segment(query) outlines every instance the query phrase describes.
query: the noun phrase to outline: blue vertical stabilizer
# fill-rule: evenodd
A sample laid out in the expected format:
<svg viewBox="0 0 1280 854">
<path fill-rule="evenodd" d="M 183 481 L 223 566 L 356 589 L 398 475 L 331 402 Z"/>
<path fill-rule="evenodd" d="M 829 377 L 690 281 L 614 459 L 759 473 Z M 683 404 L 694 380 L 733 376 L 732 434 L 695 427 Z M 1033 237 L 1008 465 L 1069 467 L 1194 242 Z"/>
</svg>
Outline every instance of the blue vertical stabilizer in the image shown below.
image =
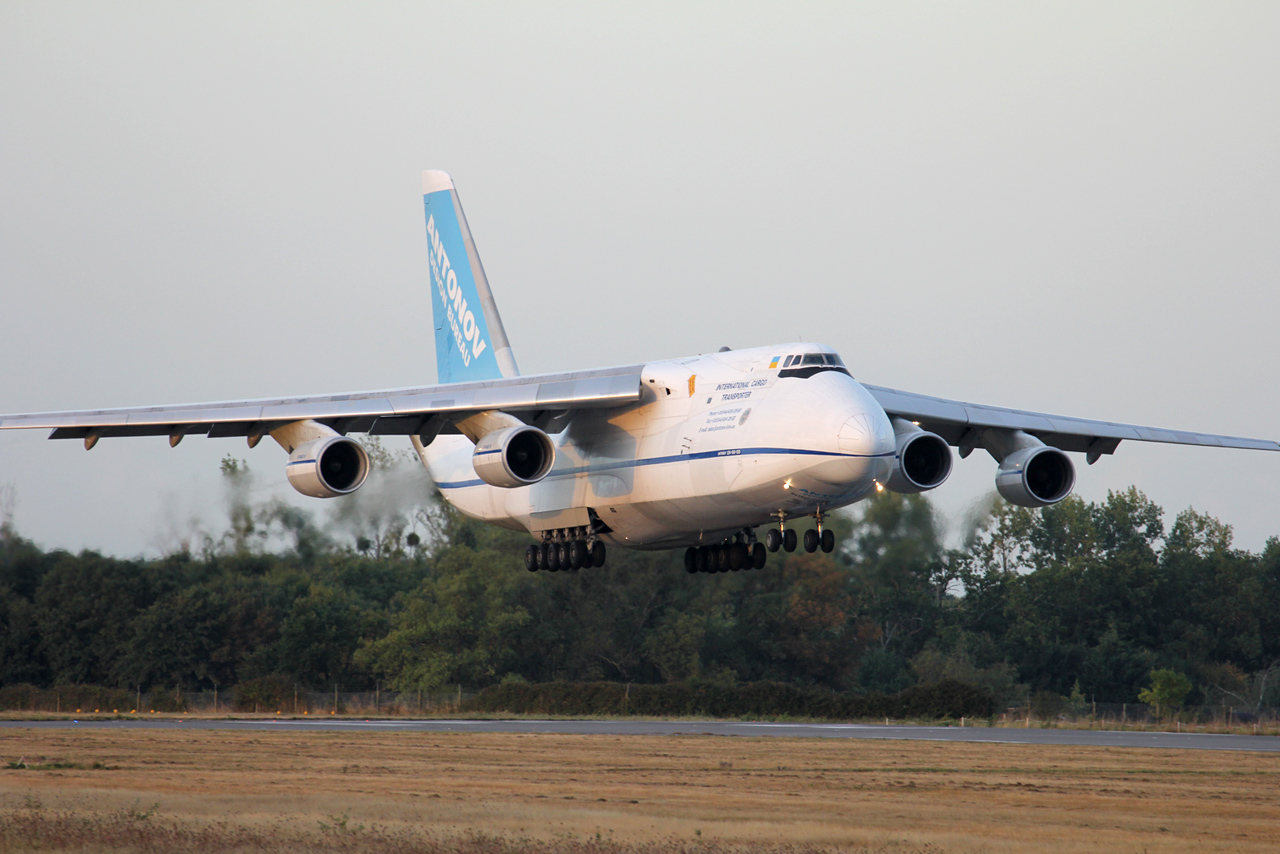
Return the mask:
<svg viewBox="0 0 1280 854">
<path fill-rule="evenodd" d="M 445 172 L 427 170 L 423 175 L 423 184 L 436 348 L 438 381 L 442 383 L 484 380 L 515 376 L 519 373 L 452 180 Z"/>
</svg>

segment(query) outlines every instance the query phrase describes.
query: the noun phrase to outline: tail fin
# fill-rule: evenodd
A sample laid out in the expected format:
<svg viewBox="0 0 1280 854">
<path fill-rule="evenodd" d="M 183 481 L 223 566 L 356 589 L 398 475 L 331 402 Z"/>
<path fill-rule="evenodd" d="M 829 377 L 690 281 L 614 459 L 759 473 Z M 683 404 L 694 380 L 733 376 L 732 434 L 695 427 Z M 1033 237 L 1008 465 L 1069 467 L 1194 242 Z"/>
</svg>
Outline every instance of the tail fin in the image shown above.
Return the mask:
<svg viewBox="0 0 1280 854">
<path fill-rule="evenodd" d="M 422 175 L 428 242 L 436 347 L 438 381 L 442 383 L 494 379 L 519 375 L 511 349 L 451 177 L 443 171 L 426 171 Z"/>
</svg>

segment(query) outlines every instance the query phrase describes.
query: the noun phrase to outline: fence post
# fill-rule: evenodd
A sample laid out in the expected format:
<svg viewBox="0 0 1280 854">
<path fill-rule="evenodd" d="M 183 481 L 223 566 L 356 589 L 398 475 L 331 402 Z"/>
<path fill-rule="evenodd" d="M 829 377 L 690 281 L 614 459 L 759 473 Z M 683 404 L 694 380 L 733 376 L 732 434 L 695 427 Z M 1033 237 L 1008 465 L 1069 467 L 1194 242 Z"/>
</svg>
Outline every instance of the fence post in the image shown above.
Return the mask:
<svg viewBox="0 0 1280 854">
<path fill-rule="evenodd" d="M 338 708 L 338 686 L 335 682 L 334 691 L 334 714 L 336 715 Z"/>
</svg>

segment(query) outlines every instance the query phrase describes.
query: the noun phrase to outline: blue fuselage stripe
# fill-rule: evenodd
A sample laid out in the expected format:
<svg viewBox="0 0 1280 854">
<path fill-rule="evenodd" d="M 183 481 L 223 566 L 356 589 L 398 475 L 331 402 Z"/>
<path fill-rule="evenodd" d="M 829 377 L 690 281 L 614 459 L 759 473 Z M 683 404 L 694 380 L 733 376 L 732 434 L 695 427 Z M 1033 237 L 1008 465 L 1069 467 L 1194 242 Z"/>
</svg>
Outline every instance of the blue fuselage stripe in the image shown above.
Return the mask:
<svg viewBox="0 0 1280 854">
<path fill-rule="evenodd" d="M 894 457 L 896 452 L 881 454 L 857 454 L 801 449 L 757 447 L 753 448 L 731 449 L 674 455 L 627 461 L 615 461 L 552 471 L 547 477 L 563 477 L 630 469 L 639 467 L 695 460 L 762 455 L 795 455 L 869 459 Z M 487 485 L 482 479 L 438 483 L 437 487 L 441 489 L 455 489 Z"/>
</svg>

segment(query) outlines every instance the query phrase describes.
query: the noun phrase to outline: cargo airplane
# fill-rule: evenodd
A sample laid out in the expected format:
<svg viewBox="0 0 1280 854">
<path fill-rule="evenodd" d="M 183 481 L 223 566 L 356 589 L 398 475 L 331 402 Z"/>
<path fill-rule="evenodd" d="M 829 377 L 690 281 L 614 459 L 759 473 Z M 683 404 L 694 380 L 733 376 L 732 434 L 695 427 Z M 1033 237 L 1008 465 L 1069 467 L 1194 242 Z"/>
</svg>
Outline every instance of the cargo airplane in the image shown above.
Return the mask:
<svg viewBox="0 0 1280 854">
<path fill-rule="evenodd" d="M 1044 507 L 1063 500 L 1073 489 L 1076 473 L 1067 452 L 1082 453 L 1091 465 L 1126 440 L 1280 451 L 1275 441 L 1183 432 L 971 404 L 858 383 L 836 351 L 820 344 L 796 342 L 593 370 L 521 376 L 451 177 L 441 171 L 426 171 L 423 186 L 438 376 L 436 385 L 385 391 L 182 405 L 0 416 L 0 428 L 45 428 L 53 439 L 78 439 L 90 450 L 103 437 L 166 436 L 173 447 L 188 435 L 246 438 L 251 449 L 268 435 L 287 452 L 286 478 L 299 493 L 323 499 L 344 496 L 359 490 L 371 470 L 367 453 L 349 434 L 406 435 L 445 499 L 468 516 L 532 534 L 524 563 L 529 570 L 571 570 L 604 564 L 607 546 L 647 549 L 684 548 L 689 573 L 757 569 L 778 549 L 832 552 L 836 542 L 825 515 L 882 489 L 915 494 L 941 486 L 952 470 L 952 446 L 962 458 L 981 448 L 995 458 L 997 491 L 1015 506 Z"/>
</svg>

